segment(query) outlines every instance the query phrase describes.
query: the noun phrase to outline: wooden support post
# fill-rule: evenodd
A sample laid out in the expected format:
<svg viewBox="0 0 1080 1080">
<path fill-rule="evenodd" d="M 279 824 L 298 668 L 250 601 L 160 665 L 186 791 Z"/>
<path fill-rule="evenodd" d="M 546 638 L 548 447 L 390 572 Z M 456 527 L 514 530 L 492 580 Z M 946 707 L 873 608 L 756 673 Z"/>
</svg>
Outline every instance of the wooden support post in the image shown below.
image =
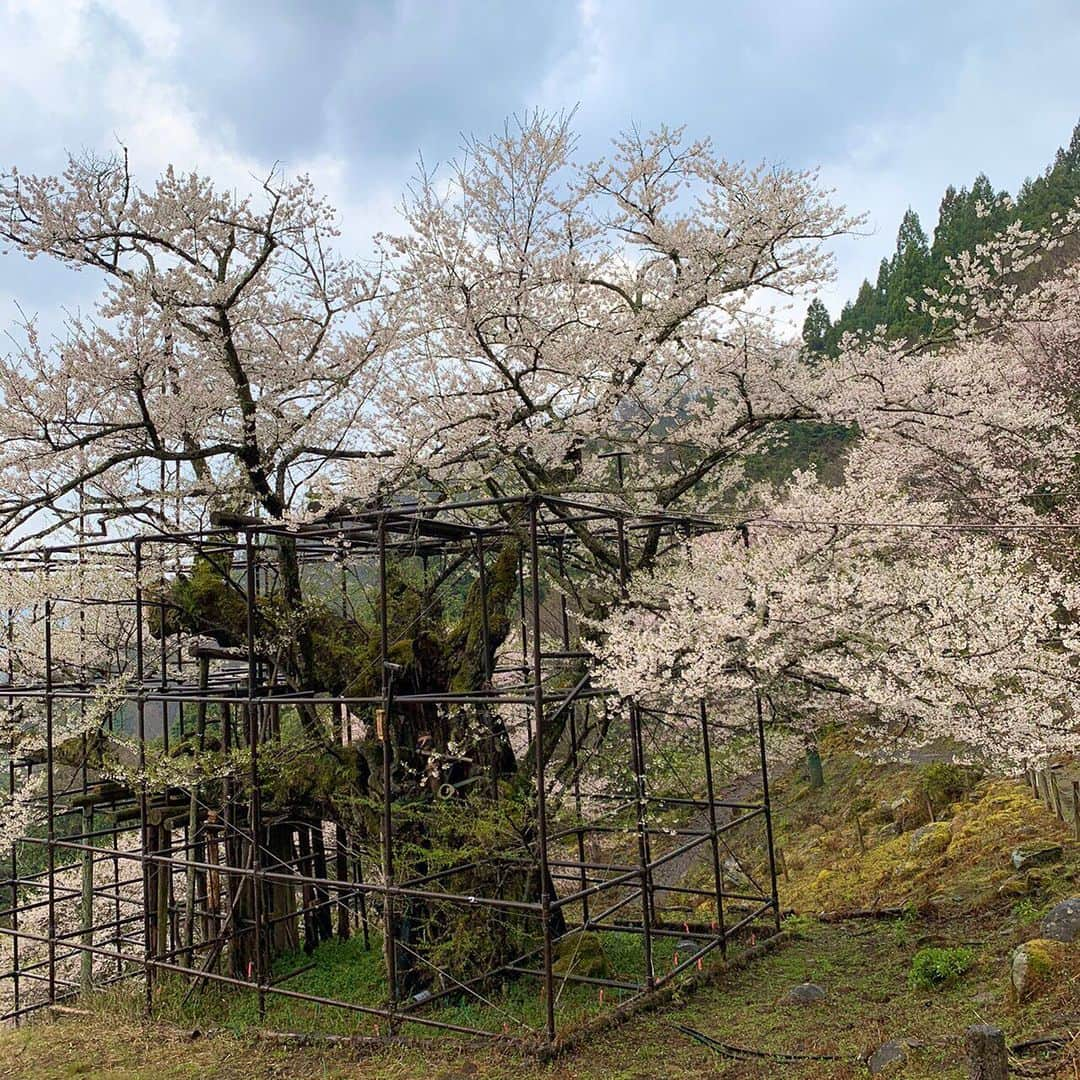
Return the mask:
<svg viewBox="0 0 1080 1080">
<path fill-rule="evenodd" d="M 219 871 L 216 869 L 220 862 L 219 849 L 219 816 L 217 811 L 211 809 L 206 816 L 206 847 L 207 861 L 212 868 L 207 873 L 208 898 L 207 903 L 211 921 L 206 938 L 215 937 L 221 933 L 221 885 Z"/>
<path fill-rule="evenodd" d="M 1072 780 L 1072 807 L 1074 823 L 1074 836 L 1076 840 L 1080 841 L 1080 780 Z"/>
<path fill-rule="evenodd" d="M 185 834 L 185 859 L 187 863 L 185 874 L 185 897 L 182 942 L 185 952 L 181 954 L 180 963 L 184 966 L 191 966 L 193 957 L 196 900 L 195 841 L 199 826 L 198 817 L 197 786 L 193 783 L 190 799 Z"/>
<path fill-rule="evenodd" d="M 170 925 L 170 891 L 172 872 L 171 863 L 163 861 L 157 864 L 156 919 L 155 952 L 158 957 L 165 957 L 170 951 L 171 944 Z M 164 859 L 171 859 L 171 834 L 166 823 L 157 828 L 157 854 Z"/>
<path fill-rule="evenodd" d="M 969 1080 L 1007 1080 L 1008 1067 L 1005 1037 L 1002 1029 L 986 1024 L 976 1024 L 967 1028 L 966 1040 L 969 1074 Z"/>
</svg>

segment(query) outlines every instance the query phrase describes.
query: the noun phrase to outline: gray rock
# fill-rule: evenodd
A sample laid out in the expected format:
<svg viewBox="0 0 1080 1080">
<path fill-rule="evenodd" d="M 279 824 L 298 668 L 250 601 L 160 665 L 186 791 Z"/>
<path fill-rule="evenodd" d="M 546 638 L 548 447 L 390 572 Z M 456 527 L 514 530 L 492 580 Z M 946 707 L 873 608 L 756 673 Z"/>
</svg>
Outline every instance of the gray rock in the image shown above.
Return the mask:
<svg viewBox="0 0 1080 1080">
<path fill-rule="evenodd" d="M 1042 921 L 1041 928 L 1043 938 L 1064 942 L 1080 941 L 1080 897 L 1073 897 L 1057 904 L 1049 911 Z"/>
<path fill-rule="evenodd" d="M 1014 869 L 1023 870 L 1033 866 L 1059 862 L 1063 857 L 1063 848 L 1061 844 L 1045 841 L 1038 841 L 1023 845 L 1012 852 L 1011 859 Z"/>
<path fill-rule="evenodd" d="M 749 878 L 737 860 L 732 857 L 723 859 L 721 866 L 726 887 L 733 891 L 745 891 L 753 887 Z"/>
<path fill-rule="evenodd" d="M 1028 941 L 1021 945 L 1013 952 L 1010 964 L 1010 989 L 1013 1002 L 1022 1002 L 1038 996 L 1046 987 L 1059 979 L 1067 951 L 1064 944 L 1058 941 L 1042 938 Z"/>
<path fill-rule="evenodd" d="M 576 931 L 561 939 L 556 946 L 552 970 L 561 975 L 572 973 L 576 975 L 598 978 L 610 978 L 613 973 L 598 933 L 587 931 Z"/>
<path fill-rule="evenodd" d="M 890 1066 L 907 1062 L 909 1042 L 903 1039 L 889 1041 L 878 1048 L 866 1061 L 871 1075 L 878 1075 L 888 1070 Z"/>
<path fill-rule="evenodd" d="M 822 1001 L 826 996 L 825 989 L 815 984 L 807 982 L 791 988 L 781 999 L 783 1003 L 798 1004 L 812 1004 Z"/>
<path fill-rule="evenodd" d="M 909 853 L 916 855 L 932 858 L 943 853 L 949 846 L 951 839 L 951 826 L 949 822 L 931 822 L 915 830 L 909 841 Z"/>
</svg>

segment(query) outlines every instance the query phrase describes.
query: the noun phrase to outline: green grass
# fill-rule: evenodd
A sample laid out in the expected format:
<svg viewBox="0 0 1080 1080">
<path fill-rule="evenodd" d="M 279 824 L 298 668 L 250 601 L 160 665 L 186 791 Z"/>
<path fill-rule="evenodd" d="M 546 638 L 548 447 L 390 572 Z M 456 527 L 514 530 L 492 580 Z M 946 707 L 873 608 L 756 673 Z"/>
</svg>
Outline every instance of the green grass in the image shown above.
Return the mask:
<svg viewBox="0 0 1080 1080">
<path fill-rule="evenodd" d="M 247 1030 L 263 1029 L 371 1036 L 385 1030 L 385 1020 L 360 1011 L 268 993 L 265 999 L 265 1014 L 260 1018 L 257 993 L 213 984 L 189 996 L 187 982 L 177 975 L 159 981 L 155 1006 L 160 1019 L 180 1027 L 222 1028 L 240 1036 Z M 322 945 L 311 958 L 300 952 L 279 957 L 273 967 L 274 984 L 293 992 L 364 1006 L 385 1007 L 386 985 L 381 939 L 373 934 L 368 950 L 358 934 L 344 942 L 334 941 Z M 465 991 L 449 994 L 443 1001 L 421 1010 L 418 1014 L 442 1023 L 528 1038 L 544 1030 L 547 1013 L 539 977 L 520 977 L 486 984 L 478 990 L 483 999 Z M 598 986 L 556 979 L 556 1022 L 561 1033 L 596 1018 L 631 996 L 630 992 L 608 987 L 601 996 Z M 606 932 L 599 936 L 616 981 L 642 981 L 644 976 L 643 940 L 639 934 Z M 674 967 L 678 938 L 664 936 L 653 939 L 654 970 L 660 975 Z M 404 1024 L 402 1034 L 419 1037 L 432 1035 L 432 1027 L 421 1024 Z M 141 995 L 133 988 L 131 1009 L 137 1009 Z"/>
<path fill-rule="evenodd" d="M 1024 829 L 1055 836 L 1061 829 L 1017 783 L 986 781 L 939 811 L 955 822 L 951 847 L 912 875 L 905 868 L 908 841 L 874 819 L 876 805 L 922 788 L 921 767 L 878 769 L 832 742 L 825 742 L 826 789 L 813 793 L 796 771 L 775 779 L 778 843 L 789 853 L 790 879 L 781 880 L 781 907 L 800 912 L 784 920 L 789 942 L 741 970 L 725 972 L 719 981 L 596 1035 L 554 1063 L 437 1033 L 424 1049 L 396 1047 L 366 1054 L 311 1048 L 284 1050 L 258 1038 L 259 1029 L 373 1034 L 375 1019 L 271 996 L 266 1017 L 259 1019 L 255 994 L 212 989 L 183 1006 L 181 985 L 161 986 L 155 1022 L 146 1021 L 137 989 L 118 989 L 80 1003 L 91 1015 L 30 1024 L 17 1032 L 0 1033 L 0 1060 L 9 1075 L 43 1080 L 80 1075 L 102 1080 L 167 1079 L 208 1076 L 244 1080 L 256 1076 L 463 1080 L 647 1080 L 718 1075 L 728 1080 L 844 1080 L 867 1075 L 861 1056 L 887 1040 L 905 1037 L 920 1040 L 904 1077 L 962 1080 L 964 1028 L 975 1021 L 999 1024 L 1013 1041 L 1056 1029 L 1080 1001 L 1080 963 L 1036 1000 L 1017 1007 L 1007 1000 L 1010 950 L 1037 932 L 1037 919 L 1049 903 L 1080 888 L 1080 856 L 1067 841 L 1064 864 L 1044 869 L 1023 898 L 999 893 L 999 884 L 1011 874 L 1007 853 Z M 374 938 L 369 953 L 356 938 L 320 947 L 312 967 L 279 984 L 292 990 L 378 1005 L 385 998 L 380 943 Z M 542 1028 L 544 1007 L 537 978 L 524 978 L 484 988 L 490 1004 L 449 997 L 426 1016 L 500 1033 L 508 1012 L 534 1030 Z M 910 983 L 908 974 L 920 952 L 966 949 L 970 963 L 963 976 L 931 990 Z M 620 995 L 567 983 L 558 999 L 560 1031 L 602 1015 L 617 1003 Z M 780 1064 L 767 1056 L 743 1061 L 722 1058 L 677 1031 L 677 1023 L 760 1053 L 825 1054 L 837 1060 Z M 641 975 L 641 939 L 635 934 L 606 934 L 604 950 L 618 975 Z M 902 905 L 912 896 L 899 917 L 832 922 L 815 919 L 815 911 Z M 819 1007 L 777 1004 L 787 989 L 807 979 L 821 984 L 829 996 Z M 870 798 L 861 853 L 849 810 L 859 798 Z M 670 970 L 675 938 L 657 941 L 656 970 Z M 279 958 L 278 977 L 311 962 L 303 954 Z M 431 1037 L 432 1032 L 411 1026 L 403 1034 Z M 194 1027 L 214 1035 L 192 1039 Z"/>
<path fill-rule="evenodd" d="M 860 1055 L 888 1040 L 905 1036 L 921 1040 L 904 1077 L 960 1080 L 964 1077 L 963 1034 L 966 1025 L 982 1020 L 1002 1025 L 1012 1041 L 1045 1030 L 1054 1016 L 1075 1007 L 1075 988 L 1063 983 L 1058 994 L 1019 1009 L 1008 1004 L 1005 991 L 1009 939 L 979 920 L 911 924 L 911 940 L 899 945 L 887 920 L 837 925 L 805 919 L 788 927 L 797 932 L 789 943 L 698 992 L 591 1038 L 583 1047 L 546 1066 L 531 1057 L 439 1038 L 424 1049 L 396 1047 L 359 1056 L 345 1051 L 310 1048 L 283 1050 L 255 1037 L 224 1032 L 192 1039 L 189 1025 L 144 1022 L 131 996 L 103 995 L 85 1004 L 91 1015 L 29 1025 L 18 1031 L 0 1034 L 0 1060 L 11 1077 L 43 1080 L 80 1075 L 97 1080 L 176 1080 L 211 1075 L 227 1080 L 248 1080 L 253 1076 L 396 1080 L 423 1075 L 434 1080 L 658 1080 L 717 1075 L 729 1080 L 816 1080 L 866 1077 Z M 964 981 L 932 992 L 911 988 L 906 977 L 914 956 L 922 946 L 955 947 L 976 936 L 983 938 Z M 840 1060 L 781 1064 L 767 1058 L 738 1062 L 722 1058 L 678 1032 L 676 1023 L 692 1027 L 726 1043 L 771 1052 L 831 1055 Z M 823 985 L 829 997 L 819 1006 L 778 1005 L 787 988 L 808 979 Z"/>
<path fill-rule="evenodd" d="M 968 971 L 974 962 L 974 953 L 972 949 L 963 946 L 952 948 L 940 948 L 930 947 L 919 950 L 913 958 L 908 977 L 909 983 L 913 988 L 938 990 L 954 983 Z"/>
</svg>

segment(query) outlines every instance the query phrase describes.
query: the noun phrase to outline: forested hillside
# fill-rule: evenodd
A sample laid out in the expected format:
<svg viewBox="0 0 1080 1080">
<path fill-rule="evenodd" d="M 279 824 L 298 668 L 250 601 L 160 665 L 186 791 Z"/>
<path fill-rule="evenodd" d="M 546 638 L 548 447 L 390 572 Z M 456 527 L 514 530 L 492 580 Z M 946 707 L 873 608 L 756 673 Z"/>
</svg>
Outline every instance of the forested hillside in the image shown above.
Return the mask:
<svg viewBox="0 0 1080 1080">
<path fill-rule="evenodd" d="M 925 336 L 930 329 L 927 315 L 911 308 L 907 298 L 923 296 L 923 289 L 943 286 L 949 259 L 971 250 L 1017 220 L 1026 228 L 1039 229 L 1050 225 L 1055 215 L 1063 215 L 1080 195 L 1080 123 L 1076 124 L 1068 144 L 1058 149 L 1053 159 L 1041 173 L 1024 181 L 1015 196 L 996 188 L 983 172 L 967 187 L 950 184 L 944 191 L 931 241 L 916 212 L 908 208 L 899 225 L 894 252 L 881 260 L 875 281 L 864 280 L 856 298 L 846 303 L 834 323 L 822 301 L 815 299 L 808 309 L 802 333 L 810 353 L 834 355 L 845 332 L 867 333 L 883 324 L 892 337 L 915 339 Z M 1039 272 L 1044 276 L 1060 265 L 1060 257 L 1042 261 Z"/>
</svg>

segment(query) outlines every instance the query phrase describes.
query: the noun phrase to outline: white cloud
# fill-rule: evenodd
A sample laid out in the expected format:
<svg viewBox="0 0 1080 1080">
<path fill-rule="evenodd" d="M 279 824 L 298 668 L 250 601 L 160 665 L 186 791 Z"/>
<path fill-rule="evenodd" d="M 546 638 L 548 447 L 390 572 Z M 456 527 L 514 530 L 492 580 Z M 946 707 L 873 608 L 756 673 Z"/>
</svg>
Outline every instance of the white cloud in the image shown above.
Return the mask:
<svg viewBox="0 0 1080 1080">
<path fill-rule="evenodd" d="M 1048 165 L 1057 147 L 1068 140 L 1080 103 L 1073 91 L 1075 56 L 1080 54 L 1080 26 L 1065 19 L 1052 35 L 1043 34 L 1045 27 L 1032 27 L 1028 34 L 1004 34 L 992 41 L 974 41 L 956 57 L 950 83 L 939 87 L 933 107 L 910 113 L 894 112 L 853 130 L 844 153 L 823 164 L 822 177 L 853 210 L 869 212 L 868 237 L 838 243 L 839 280 L 823 296 L 834 315 L 855 294 L 864 276 L 874 280 L 880 258 L 891 254 L 899 221 L 909 205 L 918 212 L 925 230 L 931 238 L 941 197 L 947 184 L 969 185 L 978 173 L 986 172 L 996 189 L 1007 188 L 1013 195 L 1024 178 Z"/>
<path fill-rule="evenodd" d="M 986 0 L 981 17 L 926 2 L 877 16 L 851 0 L 787 4 L 764 11 L 744 5 L 578 2 L 573 13 L 523 8 L 513 24 L 481 16 L 479 7 L 428 17 L 422 5 L 350 5 L 343 15 L 327 4 L 278 7 L 262 0 L 255 16 L 244 0 L 219 5 L 207 0 L 0 0 L 0 165 L 52 173 L 62 167 L 64 149 L 106 151 L 126 143 L 138 178 L 148 182 L 167 164 L 208 174 L 220 184 L 248 191 L 279 161 L 287 173 L 308 172 L 342 213 L 343 244 L 358 255 L 368 254 L 372 232 L 397 229 L 400 192 L 412 174 L 415 149 L 432 160 L 457 144 L 459 128 L 485 130 L 491 119 L 532 104 L 559 110 L 579 103 L 584 155 L 604 153 L 607 137 L 631 121 L 687 123 L 693 134 L 712 135 L 721 154 L 823 166 L 822 177 L 854 211 L 869 210 L 872 237 L 838 243 L 839 280 L 826 296 L 834 311 L 889 250 L 902 210 L 913 204 L 929 232 L 945 183 L 968 183 L 979 170 L 1010 189 L 1047 160 L 1076 120 L 1075 56 L 1080 54 L 1080 22 L 1067 2 L 1033 5 L 1023 23 L 1007 20 L 1005 0 Z M 6 296 L 21 296 L 30 308 L 54 308 L 62 294 L 54 276 L 27 272 L 19 259 L 0 259 L 0 326 L 11 312 Z"/>
</svg>

